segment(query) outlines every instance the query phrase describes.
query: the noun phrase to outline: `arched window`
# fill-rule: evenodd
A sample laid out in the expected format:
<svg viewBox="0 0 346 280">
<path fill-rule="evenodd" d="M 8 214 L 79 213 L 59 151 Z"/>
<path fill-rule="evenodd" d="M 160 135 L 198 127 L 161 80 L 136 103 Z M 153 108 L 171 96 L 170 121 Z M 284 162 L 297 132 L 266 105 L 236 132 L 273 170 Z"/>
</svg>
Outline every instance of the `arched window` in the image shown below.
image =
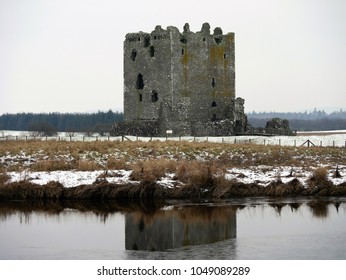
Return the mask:
<svg viewBox="0 0 346 280">
<path fill-rule="evenodd" d="M 217 107 L 217 105 L 215 101 L 213 101 L 211 105 L 211 107 Z"/>
<path fill-rule="evenodd" d="M 143 75 L 142 74 L 138 74 L 136 84 L 136 88 L 139 89 L 143 89 L 144 87 Z"/>
</svg>

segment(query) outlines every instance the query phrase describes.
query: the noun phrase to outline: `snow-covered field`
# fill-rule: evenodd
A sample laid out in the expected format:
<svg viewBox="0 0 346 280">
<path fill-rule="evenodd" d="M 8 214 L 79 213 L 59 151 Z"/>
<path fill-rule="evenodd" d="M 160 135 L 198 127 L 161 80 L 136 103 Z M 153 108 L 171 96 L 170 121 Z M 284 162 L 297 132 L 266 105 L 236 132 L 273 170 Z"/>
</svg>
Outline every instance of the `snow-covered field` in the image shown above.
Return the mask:
<svg viewBox="0 0 346 280">
<path fill-rule="evenodd" d="M 297 136 L 238 136 L 212 137 L 191 137 L 187 136 L 181 137 L 144 137 L 128 136 L 124 139 L 133 141 L 137 140 L 145 142 L 156 140 L 161 141 L 171 140 L 174 141 L 195 141 L 202 142 L 204 141 L 218 143 L 252 143 L 262 145 L 271 145 L 294 146 L 308 145 L 307 141 L 309 140 L 314 146 L 325 146 L 346 147 L 346 130 L 339 130 L 335 131 L 298 132 Z M 35 136 L 36 140 L 75 141 L 121 141 L 123 137 L 117 137 L 92 135 L 86 136 L 82 133 L 77 133 L 71 134 L 64 132 L 60 132 L 57 136 L 51 137 L 41 137 Z M 34 137 L 29 131 L 0 131 L 0 139 L 18 140 L 33 139 Z"/>
<path fill-rule="evenodd" d="M 60 171 L 33 171 L 29 168 L 38 161 L 53 160 L 63 160 L 67 162 L 75 160 L 70 154 L 57 154 L 53 157 L 40 152 L 29 155 L 22 151 L 15 154 L 6 153 L 0 156 L 0 167 L 22 166 L 19 170 L 25 171 L 12 171 L 6 173 L 10 178 L 9 182 L 17 182 L 23 180 L 28 180 L 34 183 L 43 185 L 51 181 L 58 181 L 66 187 L 72 187 L 85 184 L 90 185 L 101 178 L 111 183 L 121 184 L 132 183 L 137 183 L 130 180 L 131 170 L 111 170 L 83 171 L 72 170 Z M 315 166 L 301 164 L 300 166 L 266 165 L 254 165 L 246 168 L 238 167 L 227 169 L 224 175 L 226 179 L 246 183 L 256 183 L 265 186 L 279 179 L 285 183 L 297 177 L 304 185 L 311 176 L 314 169 L 323 166 L 317 157 L 311 160 L 316 162 Z M 337 131 L 339 133 L 322 135 L 286 136 L 275 136 L 271 137 L 253 136 L 211 137 L 194 137 L 168 138 L 169 140 L 197 142 L 201 142 L 205 141 L 212 142 L 235 143 L 254 143 L 262 145 L 301 146 L 305 141 L 309 140 L 317 146 L 334 146 L 345 147 L 346 137 L 346 131 Z M 346 182 L 346 158 L 339 158 L 337 162 L 324 164 L 328 171 L 328 178 L 336 185 Z M 107 159 L 113 157 L 118 158 L 125 158 L 126 154 L 115 148 L 112 154 L 93 155 L 93 160 L 97 161 L 100 166 L 105 166 Z M 165 187 L 171 187 L 183 184 L 174 178 L 175 174 L 167 172 L 166 176 L 159 179 L 158 183 Z M 59 133 L 60 140 L 73 141 L 81 140 L 88 141 L 96 140 L 96 136 L 92 137 L 86 137 L 81 134 L 76 134 L 71 138 L 65 133 Z M 0 131 L 0 137 L 6 137 L 9 139 L 21 139 L 27 136 L 27 132 Z M 216 158 L 223 154 L 215 155 L 211 154 L 206 151 L 200 151 L 193 156 L 198 160 L 207 160 Z M 157 138 L 128 136 L 128 139 L 145 141 L 156 140 L 164 141 L 167 138 Z M 98 141 L 105 140 L 113 141 L 122 139 L 119 137 L 98 137 Z M 91 158 L 90 154 L 87 153 L 78 155 L 81 160 Z M 334 178 L 333 174 L 335 173 L 337 166 L 342 178 Z M 179 153 L 179 159 L 188 159 L 187 155 Z M 169 158 L 174 159 L 174 155 L 168 154 Z M 144 152 L 142 159 L 147 155 Z M 55 138 L 49 137 L 48 139 L 52 140 Z M 301 161 L 300 154 L 298 160 Z M 306 155 L 301 156 L 306 159 Z M 46 140 L 45 136 L 42 140 Z"/>
<path fill-rule="evenodd" d="M 23 180 L 28 180 L 33 183 L 43 185 L 51 181 L 59 181 L 66 188 L 82 185 L 91 185 L 100 178 L 106 180 L 110 183 L 120 184 L 135 183 L 140 183 L 129 179 L 132 171 L 127 170 L 97 171 L 79 171 L 71 170 L 69 171 L 33 172 L 29 171 L 17 172 L 10 172 L 6 174 L 10 176 L 10 182 L 17 182 Z M 290 182 L 293 178 L 298 178 L 303 185 L 306 185 L 307 180 L 311 177 L 313 171 L 298 167 L 283 166 L 279 167 L 265 166 L 256 166 L 258 167 L 246 168 L 236 168 L 228 169 L 225 178 L 232 181 L 234 179 L 245 184 L 256 183 L 263 186 L 266 186 L 279 179 L 284 183 Z M 340 178 L 334 178 L 333 174 L 333 170 L 329 170 L 328 179 L 332 181 L 334 185 L 338 185 L 342 183 L 346 182 L 346 164 L 338 167 L 342 177 Z M 183 184 L 173 179 L 174 174 L 168 173 L 166 177 L 162 177 L 157 183 L 168 188 Z"/>
</svg>

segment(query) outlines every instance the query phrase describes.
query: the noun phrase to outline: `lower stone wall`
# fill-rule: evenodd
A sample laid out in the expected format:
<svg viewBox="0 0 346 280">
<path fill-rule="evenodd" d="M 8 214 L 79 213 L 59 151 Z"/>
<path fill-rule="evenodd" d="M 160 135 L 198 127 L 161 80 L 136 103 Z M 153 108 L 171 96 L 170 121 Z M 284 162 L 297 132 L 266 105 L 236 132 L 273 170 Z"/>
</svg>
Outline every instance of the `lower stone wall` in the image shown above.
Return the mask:
<svg viewBox="0 0 346 280">
<path fill-rule="evenodd" d="M 228 136 L 233 135 L 235 134 L 233 121 L 229 120 L 221 120 L 223 121 L 207 122 L 197 122 L 191 123 L 191 128 L 192 136 Z"/>
<path fill-rule="evenodd" d="M 171 136 L 226 136 L 235 135 L 234 121 L 228 120 L 221 120 L 223 121 L 207 122 L 176 123 L 170 125 L 171 126 L 167 129 L 172 131 Z M 159 129 L 159 121 L 135 121 L 133 122 L 119 122 L 114 124 L 111 133 L 111 135 L 115 136 L 126 135 L 154 137 L 160 136 L 165 138 L 166 134 L 166 129 Z"/>
<path fill-rule="evenodd" d="M 159 136 L 159 125 L 158 121 L 154 120 L 152 121 L 144 121 L 122 122 L 118 122 L 114 124 L 111 132 L 109 133 L 113 136 L 129 135 L 138 136 L 150 137 L 150 136 L 154 137 Z"/>
</svg>

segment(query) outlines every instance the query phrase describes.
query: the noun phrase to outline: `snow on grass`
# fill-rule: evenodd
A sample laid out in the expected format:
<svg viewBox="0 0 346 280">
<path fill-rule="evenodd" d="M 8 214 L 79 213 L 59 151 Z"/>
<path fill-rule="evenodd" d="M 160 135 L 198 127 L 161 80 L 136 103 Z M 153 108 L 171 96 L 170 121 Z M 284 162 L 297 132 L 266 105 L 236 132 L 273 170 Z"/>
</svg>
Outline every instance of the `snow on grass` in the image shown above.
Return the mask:
<svg viewBox="0 0 346 280">
<path fill-rule="evenodd" d="M 89 185 L 94 183 L 97 179 L 101 177 L 112 183 L 120 184 L 133 183 L 129 178 L 132 171 L 123 170 L 109 171 L 106 173 L 103 171 L 79 171 L 72 170 L 68 171 L 62 171 L 40 172 L 22 171 L 24 172 L 10 172 L 6 173 L 10 176 L 9 182 L 16 182 L 24 180 L 40 185 L 44 185 L 51 181 L 56 181 L 60 182 L 63 186 L 67 188 L 74 187 L 80 185 Z"/>
<path fill-rule="evenodd" d="M 139 183 L 136 181 L 131 181 L 130 176 L 132 172 L 131 170 L 114 170 L 105 172 L 103 171 L 79 171 L 72 170 L 68 171 L 34 172 L 29 171 L 15 172 L 10 172 L 6 173 L 10 176 L 9 182 L 16 182 L 24 180 L 30 181 L 36 184 L 43 185 L 51 181 L 59 181 L 65 188 L 74 187 L 80 185 L 89 185 L 94 183 L 99 178 L 105 179 L 110 183 L 118 184 Z M 275 181 L 280 180 L 284 183 L 290 182 L 293 178 L 297 178 L 303 185 L 307 185 L 307 180 L 312 176 L 312 171 L 300 167 L 280 166 L 282 167 L 262 166 L 250 168 L 236 168 L 228 169 L 224 177 L 228 180 L 236 180 L 245 184 L 256 183 L 263 186 L 266 186 Z M 171 188 L 183 184 L 175 179 L 175 173 L 167 173 L 165 177 L 160 178 L 157 182 L 160 185 L 165 188 Z M 328 179 L 332 181 L 334 185 L 338 185 L 342 183 L 346 182 L 346 165 L 338 167 L 342 177 L 340 178 L 334 178 L 333 174 L 333 170 L 329 170 Z"/>
<path fill-rule="evenodd" d="M 201 162 L 225 162 L 226 172 L 225 179 L 247 183 L 256 183 L 265 186 L 279 179 L 285 183 L 295 178 L 299 179 L 304 185 L 310 177 L 314 169 L 318 167 L 325 166 L 329 172 L 328 177 L 335 185 L 345 183 L 346 172 L 345 149 L 332 149 L 326 148 L 326 154 L 317 150 L 306 148 L 263 147 L 255 145 L 219 145 L 199 143 L 170 145 L 156 142 L 138 144 L 129 142 L 129 146 L 124 142 L 102 148 L 89 144 L 93 147 L 90 151 L 84 146 L 73 145 L 68 142 L 57 142 L 53 149 L 49 149 L 44 146 L 47 141 L 37 143 L 36 151 L 28 141 L 24 149 L 19 141 L 17 149 L 4 148 L 0 155 L 0 166 L 11 177 L 10 182 L 17 182 L 23 180 L 29 180 L 34 183 L 42 185 L 52 181 L 59 181 L 64 187 L 72 187 L 84 184 L 92 184 L 100 177 L 104 178 L 111 183 L 120 184 L 135 183 L 129 179 L 132 171 L 122 169 L 133 168 L 133 165 L 141 161 L 167 159 L 175 161 L 194 160 Z M 173 138 L 179 140 L 200 142 L 204 141 L 230 143 L 255 143 L 265 145 L 294 145 L 298 146 L 308 139 L 318 146 L 321 142 L 332 146 L 345 145 L 346 134 L 337 134 L 333 135 L 285 136 L 264 137 L 256 136 L 208 137 L 189 137 Z M 166 173 L 165 177 L 159 178 L 156 182 L 165 188 L 172 188 L 183 184 L 176 180 L 174 173 Z M 89 163 L 89 161 L 96 164 L 89 169 L 83 168 L 77 163 Z M 342 178 L 332 178 L 337 165 Z M 150 137 L 140 137 L 139 140 L 150 141 Z M 54 164 L 65 163 L 57 168 Z M 81 170 L 103 169 L 94 171 L 83 171 Z M 166 141 L 166 137 L 158 140 Z M 133 141 L 138 138 L 132 137 Z"/>
<path fill-rule="evenodd" d="M 293 178 L 297 178 L 303 185 L 307 185 L 307 181 L 312 175 L 312 171 L 305 169 L 302 167 L 280 166 L 281 167 L 263 166 L 257 166 L 259 167 L 247 168 L 236 168 L 228 169 L 225 178 L 229 180 L 233 180 L 235 179 L 239 182 L 246 183 L 244 184 L 256 183 L 263 186 L 267 186 L 272 182 L 280 180 L 284 183 L 290 182 Z M 332 181 L 334 185 L 338 185 L 342 183 L 346 182 L 346 165 L 342 165 L 344 166 L 339 166 L 339 171 L 342 177 L 336 179 L 334 175 L 335 169 L 330 169 L 328 175 L 328 180 Z"/>
</svg>

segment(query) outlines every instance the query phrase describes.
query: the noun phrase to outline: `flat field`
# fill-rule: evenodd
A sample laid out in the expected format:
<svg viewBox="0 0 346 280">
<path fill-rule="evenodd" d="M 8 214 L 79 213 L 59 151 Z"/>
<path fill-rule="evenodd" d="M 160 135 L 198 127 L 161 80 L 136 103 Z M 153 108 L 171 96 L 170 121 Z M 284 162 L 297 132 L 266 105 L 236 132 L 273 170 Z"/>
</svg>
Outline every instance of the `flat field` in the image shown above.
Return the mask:
<svg viewBox="0 0 346 280">
<path fill-rule="evenodd" d="M 346 147 L 296 147 L 272 145 L 212 143 L 208 142 L 166 141 L 151 141 L 147 142 L 137 141 L 94 141 L 90 142 L 76 141 L 17 141 L 0 141 L 0 185 L 7 188 L 11 186 L 28 184 L 38 186 L 45 186 L 50 185 L 54 182 L 65 188 L 72 188 L 80 186 L 117 186 L 121 185 L 136 186 L 151 183 L 164 190 L 198 188 L 200 192 L 208 193 L 213 190 L 213 196 L 224 196 L 229 188 L 236 186 L 242 186 L 265 189 L 269 189 L 274 185 L 299 185 L 300 191 L 323 187 L 344 187 L 346 183 Z M 260 194 L 257 190 L 253 195 Z"/>
</svg>

